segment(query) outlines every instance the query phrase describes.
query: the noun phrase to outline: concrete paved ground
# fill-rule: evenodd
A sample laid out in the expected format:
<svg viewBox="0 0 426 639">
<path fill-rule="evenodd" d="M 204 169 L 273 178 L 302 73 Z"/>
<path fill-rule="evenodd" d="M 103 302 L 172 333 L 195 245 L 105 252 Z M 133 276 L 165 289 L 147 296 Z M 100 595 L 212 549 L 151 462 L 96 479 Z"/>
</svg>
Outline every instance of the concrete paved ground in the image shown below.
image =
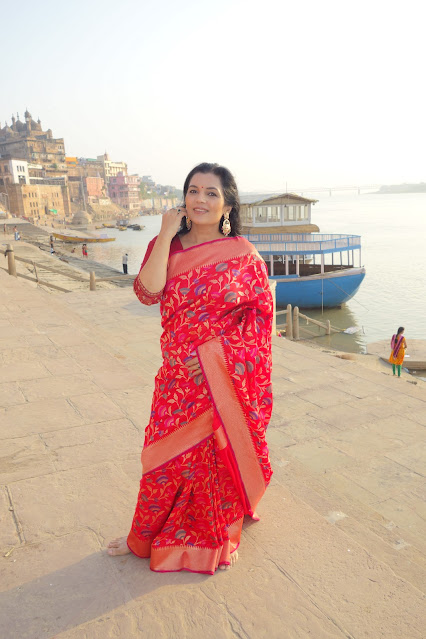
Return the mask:
<svg viewBox="0 0 426 639">
<path fill-rule="evenodd" d="M 274 338 L 274 374 L 275 408 L 268 434 L 274 470 L 273 481 L 260 505 L 261 522 L 245 525 L 238 564 L 231 571 L 210 577 L 188 573 L 158 574 L 149 571 L 148 562 L 132 556 L 111 559 L 104 550 L 107 539 L 128 532 L 138 488 L 143 431 L 148 419 L 154 375 L 160 363 L 158 307 L 143 307 L 128 289 L 53 295 L 0 271 L 0 532 L 1 564 L 0 626 L 3 639 L 91 639 L 147 637 L 224 638 L 324 638 L 417 639 L 424 637 L 425 535 L 425 463 L 426 387 L 407 376 L 400 379 L 300 344 Z"/>
</svg>

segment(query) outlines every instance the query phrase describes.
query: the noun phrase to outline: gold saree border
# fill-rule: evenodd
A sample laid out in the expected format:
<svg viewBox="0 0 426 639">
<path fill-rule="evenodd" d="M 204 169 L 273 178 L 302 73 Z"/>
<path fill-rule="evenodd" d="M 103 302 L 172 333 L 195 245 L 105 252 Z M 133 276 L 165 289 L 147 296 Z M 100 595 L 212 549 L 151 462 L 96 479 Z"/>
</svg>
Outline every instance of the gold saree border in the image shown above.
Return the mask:
<svg viewBox="0 0 426 639">
<path fill-rule="evenodd" d="M 239 546 L 243 522 L 243 517 L 231 524 L 228 529 L 229 539 L 216 548 L 200 547 L 184 545 L 176 545 L 152 547 L 152 540 L 144 541 L 140 540 L 134 532 L 130 531 L 127 540 L 128 546 L 132 553 L 141 558 L 151 557 L 150 568 L 156 572 L 175 572 L 186 570 L 191 572 L 213 574 L 220 564 L 230 564 L 230 556 Z"/>
<path fill-rule="evenodd" d="M 210 408 L 195 419 L 191 420 L 173 432 L 165 436 L 160 440 L 143 448 L 141 456 L 143 474 L 148 473 L 155 469 L 160 467 L 197 445 L 203 440 L 213 434 L 213 409 Z"/>
<path fill-rule="evenodd" d="M 171 279 L 185 272 L 196 268 L 219 263 L 225 260 L 232 259 L 248 254 L 253 254 L 258 255 L 257 251 L 249 241 L 242 237 L 238 237 L 226 238 L 215 240 L 174 253 L 169 260 L 167 276 L 167 280 Z"/>
<path fill-rule="evenodd" d="M 244 413 L 239 401 L 227 368 L 226 356 L 220 336 L 202 344 L 197 348 L 200 361 L 217 411 L 236 459 L 247 498 L 253 513 L 258 503 L 266 490 L 265 480 L 256 454 Z"/>
</svg>

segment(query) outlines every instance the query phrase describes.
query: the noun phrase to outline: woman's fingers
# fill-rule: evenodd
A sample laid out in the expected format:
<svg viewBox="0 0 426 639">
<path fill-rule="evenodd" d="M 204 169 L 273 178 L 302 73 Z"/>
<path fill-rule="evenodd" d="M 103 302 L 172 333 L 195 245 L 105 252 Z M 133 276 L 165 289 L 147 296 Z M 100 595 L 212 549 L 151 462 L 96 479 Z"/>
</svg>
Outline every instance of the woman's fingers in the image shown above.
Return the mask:
<svg viewBox="0 0 426 639">
<path fill-rule="evenodd" d="M 198 357 L 195 357 L 191 359 L 186 361 L 185 360 L 185 364 L 188 368 L 192 368 L 195 366 L 199 366 L 199 362 Z"/>
<path fill-rule="evenodd" d="M 202 375 L 202 371 L 201 366 L 199 362 L 198 357 L 194 357 L 185 361 L 185 364 L 189 371 L 190 377 L 197 377 L 198 375 Z"/>
<path fill-rule="evenodd" d="M 181 225 L 182 217 L 186 214 L 186 210 L 184 206 L 180 206 L 169 210 L 162 214 L 162 223 L 161 227 L 163 231 L 167 231 L 172 232 L 174 236 L 179 229 Z"/>
</svg>

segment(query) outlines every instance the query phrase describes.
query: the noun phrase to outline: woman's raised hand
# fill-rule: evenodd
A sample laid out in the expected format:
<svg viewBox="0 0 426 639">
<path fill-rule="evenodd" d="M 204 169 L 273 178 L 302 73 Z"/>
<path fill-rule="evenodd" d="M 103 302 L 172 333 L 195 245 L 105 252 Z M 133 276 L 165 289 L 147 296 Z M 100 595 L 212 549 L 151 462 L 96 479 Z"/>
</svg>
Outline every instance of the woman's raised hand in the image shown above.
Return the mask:
<svg viewBox="0 0 426 639">
<path fill-rule="evenodd" d="M 170 239 L 170 242 L 178 231 L 181 225 L 182 217 L 186 214 L 186 210 L 184 206 L 179 207 L 171 209 L 162 214 L 162 222 L 161 227 L 160 234 Z"/>
</svg>

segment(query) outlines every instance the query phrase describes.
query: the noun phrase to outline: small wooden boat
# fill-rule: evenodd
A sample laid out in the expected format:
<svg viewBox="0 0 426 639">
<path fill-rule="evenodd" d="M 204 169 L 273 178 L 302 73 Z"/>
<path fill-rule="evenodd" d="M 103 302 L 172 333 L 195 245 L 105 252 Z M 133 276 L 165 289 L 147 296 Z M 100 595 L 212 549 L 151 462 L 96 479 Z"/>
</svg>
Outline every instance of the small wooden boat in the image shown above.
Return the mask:
<svg viewBox="0 0 426 639">
<path fill-rule="evenodd" d="M 103 226 L 105 228 L 116 228 L 116 226 L 112 224 L 109 224 L 103 223 L 102 227 Z"/>
<path fill-rule="evenodd" d="M 127 227 L 125 226 L 119 226 L 117 227 L 119 231 L 126 231 L 127 229 Z"/>
<path fill-rule="evenodd" d="M 57 239 L 65 242 L 76 243 L 94 243 L 115 241 L 116 238 L 111 238 L 106 236 L 100 237 L 79 237 L 71 235 L 60 233 L 53 233 L 53 236 Z"/>
<path fill-rule="evenodd" d="M 133 225 L 128 225 L 127 229 L 128 228 L 131 228 L 133 230 L 140 231 L 144 229 L 145 227 L 145 226 L 137 224 L 131 224 Z"/>
</svg>

